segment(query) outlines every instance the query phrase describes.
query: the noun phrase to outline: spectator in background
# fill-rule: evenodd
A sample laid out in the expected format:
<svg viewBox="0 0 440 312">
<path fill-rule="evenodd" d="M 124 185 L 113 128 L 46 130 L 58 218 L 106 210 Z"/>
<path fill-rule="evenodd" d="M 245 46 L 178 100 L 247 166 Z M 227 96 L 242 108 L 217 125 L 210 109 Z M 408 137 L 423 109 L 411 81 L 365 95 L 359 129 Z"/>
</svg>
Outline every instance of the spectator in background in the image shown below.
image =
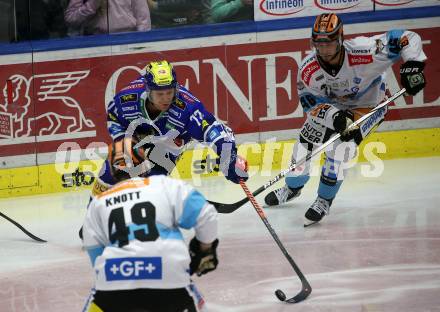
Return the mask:
<svg viewBox="0 0 440 312">
<path fill-rule="evenodd" d="M 210 0 L 146 0 L 150 8 L 153 28 L 162 28 L 179 26 L 184 25 L 190 25 L 205 24 L 207 21 L 207 15 L 210 9 Z"/>
<path fill-rule="evenodd" d="M 13 4 L 8 1 L 4 0 L 0 0 L 0 43 L 10 41 L 13 35 L 13 26 L 12 9 L 12 5 Z"/>
<path fill-rule="evenodd" d="M 254 0 L 211 0 L 211 12 L 210 22 L 216 23 L 229 22 L 239 21 L 246 20 L 253 20 L 254 15 L 253 6 Z"/>
<path fill-rule="evenodd" d="M 71 0 L 64 14 L 67 25 L 74 29 L 79 30 L 79 33 L 85 35 L 138 31 L 147 31 L 151 29 L 150 10 L 145 0 Z"/>
<path fill-rule="evenodd" d="M 35 40 L 42 39 L 58 38 L 66 36 L 67 32 L 67 28 L 64 22 L 63 13 L 67 4 L 67 0 L 16 0 L 14 4 L 15 6 L 16 27 L 12 26 L 11 37 L 11 41 Z M 14 11 L 9 14 L 14 14 Z"/>
</svg>

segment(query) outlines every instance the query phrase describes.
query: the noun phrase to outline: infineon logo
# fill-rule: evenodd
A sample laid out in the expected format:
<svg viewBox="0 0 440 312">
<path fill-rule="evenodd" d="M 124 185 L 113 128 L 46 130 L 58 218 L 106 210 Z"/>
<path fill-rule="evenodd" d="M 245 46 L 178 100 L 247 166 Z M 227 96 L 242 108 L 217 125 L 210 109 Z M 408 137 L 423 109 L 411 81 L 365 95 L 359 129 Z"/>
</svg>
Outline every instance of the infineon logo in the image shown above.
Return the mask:
<svg viewBox="0 0 440 312">
<path fill-rule="evenodd" d="M 379 5 L 388 6 L 398 6 L 407 4 L 416 1 L 414 0 L 371 0 L 375 3 Z"/>
<path fill-rule="evenodd" d="M 262 0 L 260 3 L 260 10 L 266 14 L 276 16 L 283 16 L 292 15 L 304 10 L 304 0 Z"/>
<path fill-rule="evenodd" d="M 324 10 L 336 11 L 349 9 L 354 7 L 360 4 L 361 0 L 314 0 L 317 7 Z"/>
</svg>

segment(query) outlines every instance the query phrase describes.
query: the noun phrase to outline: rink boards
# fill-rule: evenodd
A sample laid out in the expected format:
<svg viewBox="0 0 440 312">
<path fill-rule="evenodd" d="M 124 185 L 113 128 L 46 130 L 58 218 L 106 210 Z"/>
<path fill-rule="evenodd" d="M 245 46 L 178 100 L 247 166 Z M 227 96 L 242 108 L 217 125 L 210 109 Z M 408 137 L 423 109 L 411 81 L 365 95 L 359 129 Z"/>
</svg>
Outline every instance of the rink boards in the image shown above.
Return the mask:
<svg viewBox="0 0 440 312">
<path fill-rule="evenodd" d="M 285 167 L 289 160 L 293 142 L 305 118 L 296 93 L 296 76 L 299 63 L 309 50 L 309 28 L 238 34 L 177 40 L 115 45 L 57 51 L 48 51 L 0 56 L 0 80 L 3 93 L 0 98 L 0 197 L 67 191 L 91 186 L 106 152 L 106 144 L 109 140 L 106 128 L 105 105 L 121 87 L 140 73 L 148 60 L 166 58 L 174 63 L 181 83 L 189 87 L 208 109 L 234 129 L 239 143 L 255 142 L 240 145 L 240 154 L 246 156 L 252 166 L 274 169 Z M 345 27 L 346 36 L 375 34 L 397 27 L 418 31 L 422 38 L 425 52 L 429 59 L 425 72 L 428 83 L 426 88 L 415 97 L 399 98 L 391 107 L 387 120 L 369 140 L 385 143 L 386 154 L 382 144 L 370 152 L 383 159 L 406 157 L 440 155 L 440 101 L 437 79 L 440 68 L 438 60 L 440 23 L 438 18 L 423 18 L 363 24 L 350 24 Z M 180 178 L 206 176 L 208 168 L 203 169 L 199 161 L 207 154 L 197 149 L 187 152 L 178 165 Z M 389 90 L 393 93 L 399 89 L 398 63 L 388 74 Z M 362 150 L 359 161 L 369 160 Z M 284 143 L 274 148 L 275 141 Z"/>
<path fill-rule="evenodd" d="M 5 169 L 0 170 L 2 177 L 9 177 L 8 184 L 1 185 L 0 198 L 57 192 L 64 192 L 90 188 L 98 173 L 103 160 L 97 159 L 66 163 L 39 165 L 41 166 Z M 354 163 L 362 162 L 366 163 L 373 168 L 377 161 L 398 158 L 408 158 L 436 156 L 440 156 L 440 128 L 433 128 L 429 129 L 407 130 L 398 131 L 373 133 L 360 145 L 359 152 Z M 251 176 L 257 172 L 270 178 L 271 170 L 283 170 L 289 166 L 293 147 L 295 140 L 266 143 L 240 144 L 238 153 L 248 160 Z M 220 175 L 214 168 L 213 159 L 215 154 L 209 149 L 196 148 L 186 151 L 180 160 L 172 175 L 175 178 L 192 179 L 196 183 L 205 177 Z M 28 185 L 31 180 L 39 182 L 32 185 Z M 202 165 L 201 160 L 208 160 Z"/>
</svg>

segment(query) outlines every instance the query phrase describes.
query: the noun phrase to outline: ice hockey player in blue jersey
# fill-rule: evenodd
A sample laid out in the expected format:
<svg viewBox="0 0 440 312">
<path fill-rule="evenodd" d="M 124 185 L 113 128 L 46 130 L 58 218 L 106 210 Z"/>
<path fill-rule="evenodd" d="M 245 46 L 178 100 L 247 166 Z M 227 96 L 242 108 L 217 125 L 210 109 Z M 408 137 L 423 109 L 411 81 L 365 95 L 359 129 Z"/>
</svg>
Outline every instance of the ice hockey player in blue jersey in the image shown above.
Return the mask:
<svg viewBox="0 0 440 312">
<path fill-rule="evenodd" d="M 146 147 L 149 158 L 155 165 L 151 170 L 153 174 L 170 174 L 183 151 L 183 147 L 193 139 L 207 144 L 219 155 L 219 168 L 228 180 L 238 184 L 240 179 L 248 180 L 246 161 L 237 154 L 234 135 L 231 129 L 216 119 L 192 93 L 177 82 L 176 72 L 167 60 L 150 62 L 146 67 L 146 73 L 123 88 L 107 106 L 108 119 L 107 123 L 109 132 L 115 145 L 115 150 L 112 151 L 115 164 L 125 166 L 125 161 L 124 152 L 132 150 L 130 146 L 132 136 L 142 145 L 143 139 L 149 142 Z M 116 182 L 110 173 L 109 161 L 107 159 L 93 187 L 93 194 L 98 195 Z"/>
</svg>

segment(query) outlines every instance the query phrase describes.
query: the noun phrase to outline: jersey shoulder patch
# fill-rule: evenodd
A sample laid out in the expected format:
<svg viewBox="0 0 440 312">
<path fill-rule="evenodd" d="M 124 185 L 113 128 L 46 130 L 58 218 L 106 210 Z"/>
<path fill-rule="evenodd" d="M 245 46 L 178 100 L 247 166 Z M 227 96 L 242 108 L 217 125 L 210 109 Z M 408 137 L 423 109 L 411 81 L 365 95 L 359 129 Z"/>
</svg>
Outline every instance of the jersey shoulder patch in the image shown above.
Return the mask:
<svg viewBox="0 0 440 312">
<path fill-rule="evenodd" d="M 182 86 L 179 86 L 176 98 L 185 104 L 185 106 L 188 105 L 194 104 L 200 102 L 191 92 Z"/>
<path fill-rule="evenodd" d="M 193 94 L 186 89 L 179 85 L 179 89 L 176 95 L 176 98 L 171 108 L 175 108 L 175 111 L 182 112 L 187 116 L 191 114 L 201 106 L 202 104 Z"/>
<path fill-rule="evenodd" d="M 344 41 L 344 46 L 346 50 L 348 58 L 349 66 L 353 66 L 369 64 L 374 62 L 373 56 L 376 52 L 377 47 L 376 46 L 376 41 L 371 38 L 361 36 L 350 40 Z"/>
<path fill-rule="evenodd" d="M 116 114 L 126 119 L 135 118 L 135 114 L 137 115 L 141 114 L 141 109 L 139 104 L 141 101 L 142 92 L 146 92 L 141 89 L 135 90 L 127 90 L 119 92 L 114 98 L 115 105 L 117 109 Z"/>
<path fill-rule="evenodd" d="M 139 96 L 137 93 L 133 92 L 134 93 L 124 93 L 118 96 L 119 101 L 121 104 L 125 104 L 131 102 L 136 102 L 139 100 Z"/>
<path fill-rule="evenodd" d="M 316 61 L 316 55 L 313 51 L 312 53 L 308 54 L 303 58 L 299 67 L 299 71 L 301 72 L 307 65 L 314 61 Z"/>
<path fill-rule="evenodd" d="M 348 40 L 344 41 L 343 45 L 347 52 L 353 54 L 373 54 L 375 51 L 375 40 L 371 38 L 367 37 L 361 36 Z"/>
<path fill-rule="evenodd" d="M 186 103 L 183 101 L 178 97 L 176 97 L 175 101 L 173 103 L 172 107 L 175 107 L 179 109 L 184 111 L 186 107 Z"/>
<path fill-rule="evenodd" d="M 140 99 L 140 95 L 144 92 L 145 92 L 145 88 L 143 84 L 142 83 L 142 87 L 136 87 L 130 88 L 126 87 L 120 91 L 115 95 L 115 102 L 120 102 L 118 103 L 124 104 L 130 102 L 136 102 Z M 128 86 L 135 86 L 138 84 L 132 84 Z"/>
<path fill-rule="evenodd" d="M 146 86 L 144 80 L 142 79 L 138 79 L 131 82 L 126 86 L 122 89 L 119 91 L 121 92 L 133 90 L 144 90 Z"/>
<path fill-rule="evenodd" d="M 312 78 L 321 68 L 314 54 L 311 54 L 304 59 L 301 65 L 299 70 L 301 79 L 306 85 L 310 85 L 310 82 Z"/>
</svg>

